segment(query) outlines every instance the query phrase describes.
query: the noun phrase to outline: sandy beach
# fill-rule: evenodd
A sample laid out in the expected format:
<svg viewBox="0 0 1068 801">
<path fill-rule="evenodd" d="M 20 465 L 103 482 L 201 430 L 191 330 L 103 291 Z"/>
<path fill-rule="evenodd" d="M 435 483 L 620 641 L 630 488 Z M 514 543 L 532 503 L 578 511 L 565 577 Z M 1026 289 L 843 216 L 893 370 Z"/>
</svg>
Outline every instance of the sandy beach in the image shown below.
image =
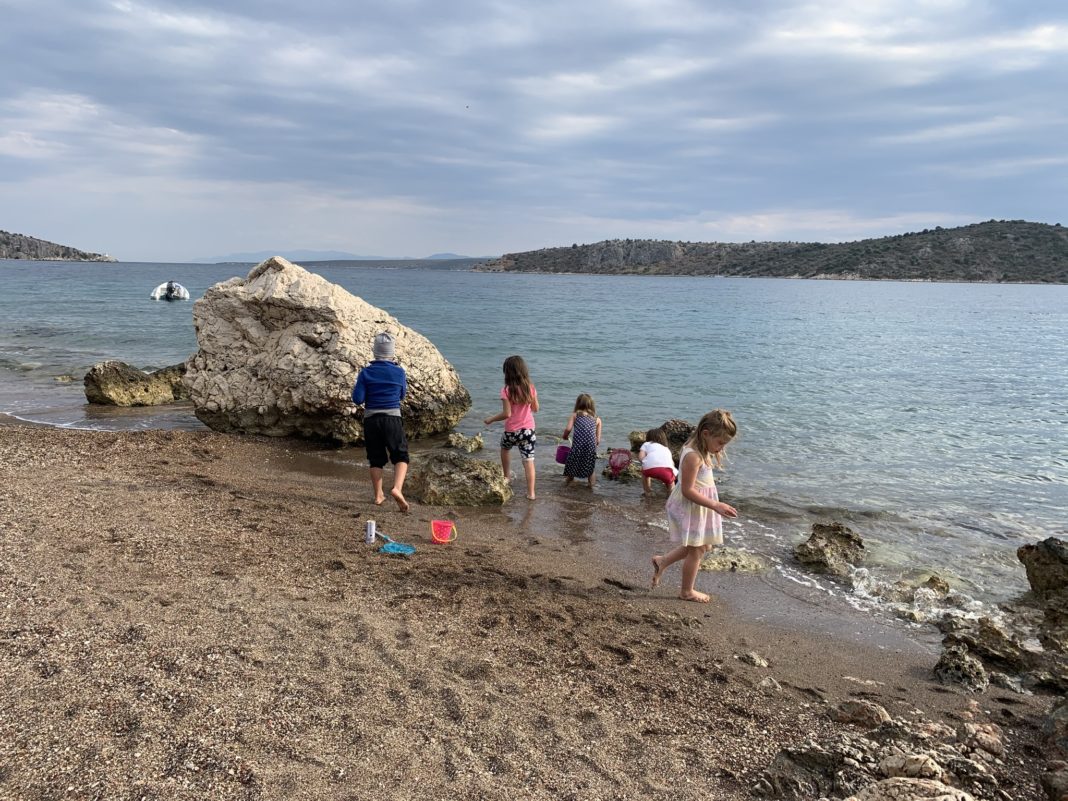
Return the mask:
<svg viewBox="0 0 1068 801">
<path fill-rule="evenodd" d="M 988 764 L 997 786 L 986 798 L 1043 799 L 1037 777 L 1048 753 L 1039 726 L 1051 699 L 995 689 L 973 696 L 933 681 L 937 640 L 904 634 L 861 615 L 837 615 L 771 596 L 758 579 L 728 572 L 708 578 L 714 601 L 706 606 L 679 602 L 677 571 L 650 593 L 648 553 L 609 548 L 596 532 L 623 525 L 591 500 L 581 504 L 539 485 L 539 501 L 512 500 L 503 510 L 374 507 L 363 471 L 306 470 L 306 443 L 188 431 L 88 432 L 0 423 L 0 587 L 0 797 L 26 799 L 364 799 L 469 798 L 502 799 L 754 799 L 761 775 L 782 749 L 851 728 L 828 715 L 845 700 L 872 700 L 897 718 L 956 727 L 968 721 L 1000 724 L 1006 751 Z M 367 519 L 418 550 L 412 557 L 383 556 L 362 541 Z M 439 516 L 457 520 L 460 538 L 449 546 L 430 543 L 428 521 Z M 752 651 L 770 663 L 761 668 L 739 658 Z"/>
</svg>

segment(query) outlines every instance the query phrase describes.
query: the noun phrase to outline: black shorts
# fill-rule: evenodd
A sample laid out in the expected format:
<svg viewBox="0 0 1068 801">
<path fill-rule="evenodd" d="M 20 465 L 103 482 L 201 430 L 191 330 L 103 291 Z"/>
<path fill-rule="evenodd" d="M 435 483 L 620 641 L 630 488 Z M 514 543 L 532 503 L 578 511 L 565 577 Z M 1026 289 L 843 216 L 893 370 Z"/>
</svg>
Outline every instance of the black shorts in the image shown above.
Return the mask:
<svg viewBox="0 0 1068 801">
<path fill-rule="evenodd" d="M 381 468 L 390 460 L 393 464 L 409 462 L 408 445 L 401 418 L 395 415 L 377 414 L 364 419 L 364 434 L 367 457 L 372 468 Z"/>
</svg>

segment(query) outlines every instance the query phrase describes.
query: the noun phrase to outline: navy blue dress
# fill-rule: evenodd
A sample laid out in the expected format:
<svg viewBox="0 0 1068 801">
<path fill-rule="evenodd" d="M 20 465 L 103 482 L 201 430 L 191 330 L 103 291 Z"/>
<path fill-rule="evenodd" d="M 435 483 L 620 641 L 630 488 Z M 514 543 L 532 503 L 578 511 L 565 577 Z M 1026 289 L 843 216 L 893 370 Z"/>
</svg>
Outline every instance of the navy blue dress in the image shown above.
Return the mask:
<svg viewBox="0 0 1068 801">
<path fill-rule="evenodd" d="M 596 418 L 582 414 L 576 415 L 573 429 L 571 450 L 564 466 L 564 475 L 576 478 L 588 479 L 594 472 L 596 461 Z"/>
</svg>

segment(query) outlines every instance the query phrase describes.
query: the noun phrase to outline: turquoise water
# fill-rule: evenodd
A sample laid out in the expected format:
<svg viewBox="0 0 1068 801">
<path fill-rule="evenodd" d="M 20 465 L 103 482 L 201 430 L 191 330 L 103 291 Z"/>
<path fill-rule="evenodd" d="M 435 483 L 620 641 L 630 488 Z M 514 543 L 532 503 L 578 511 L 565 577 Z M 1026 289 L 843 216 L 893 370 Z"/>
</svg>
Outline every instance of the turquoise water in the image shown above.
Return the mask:
<svg viewBox="0 0 1068 801">
<path fill-rule="evenodd" d="M 580 391 L 594 395 L 609 446 L 626 446 L 627 434 L 677 416 L 692 421 L 715 406 L 733 410 L 742 434 L 731 446 L 723 494 L 743 512 L 736 535 L 763 550 L 786 549 L 815 521 L 841 519 L 866 537 L 874 566 L 890 579 L 925 567 L 940 569 L 976 598 L 1000 598 L 1027 586 L 1014 552 L 1019 545 L 1053 534 L 1068 535 L 1068 286 L 1045 286 L 509 274 L 335 263 L 309 268 L 387 311 L 432 340 L 459 371 L 475 402 L 459 431 L 481 432 L 481 418 L 499 409 L 500 363 L 513 352 L 526 357 L 541 398 L 539 470 L 551 476 L 554 444 Z M 190 303 L 154 303 L 147 296 L 162 280 L 178 280 L 197 298 L 213 283 L 248 271 L 242 265 L 0 263 L 0 411 L 57 425 L 107 428 L 200 426 L 187 408 L 117 411 L 86 406 L 80 378 L 93 363 L 113 357 L 146 368 L 178 363 L 196 350 Z M 600 483 L 598 496 L 624 509 L 634 490 Z M 494 443 L 500 426 L 486 435 Z"/>
</svg>

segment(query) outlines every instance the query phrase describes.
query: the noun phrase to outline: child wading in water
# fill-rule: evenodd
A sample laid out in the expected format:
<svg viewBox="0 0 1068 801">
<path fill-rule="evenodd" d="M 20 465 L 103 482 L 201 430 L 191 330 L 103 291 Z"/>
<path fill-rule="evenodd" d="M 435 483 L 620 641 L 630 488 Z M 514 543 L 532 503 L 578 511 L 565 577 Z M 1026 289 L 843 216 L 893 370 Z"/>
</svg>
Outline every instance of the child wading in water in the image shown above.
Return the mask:
<svg viewBox="0 0 1068 801">
<path fill-rule="evenodd" d="M 527 366 L 521 356 L 514 355 L 507 358 L 503 365 L 505 385 L 501 390 L 502 412 L 485 419 L 484 423 L 488 425 L 501 420 L 505 420 L 505 430 L 500 442 L 500 458 L 505 477 L 510 479 L 510 452 L 512 447 L 518 447 L 523 465 L 527 486 L 527 498 L 534 501 L 536 475 L 534 457 L 536 443 L 535 426 L 533 413 L 539 410 L 537 392 L 530 380 Z"/>
<path fill-rule="evenodd" d="M 572 437 L 572 445 L 564 467 L 565 483 L 570 484 L 574 478 L 587 479 L 591 490 L 595 484 L 596 449 L 601 439 L 602 421 L 596 414 L 594 401 L 589 394 L 580 394 L 575 403 L 574 410 L 563 433 L 563 438 Z"/>
<path fill-rule="evenodd" d="M 703 555 L 714 546 L 722 544 L 722 516 L 737 517 L 737 511 L 730 505 L 720 502 L 713 475 L 713 466 L 721 467 L 723 449 L 737 433 L 737 427 L 730 413 L 724 410 L 715 410 L 703 416 L 689 440 L 684 444 L 680 456 L 680 477 L 666 504 L 671 540 L 682 543 L 665 555 L 652 557 L 653 568 L 652 587 L 657 587 L 665 569 L 679 560 L 683 561 L 680 599 L 708 603 L 709 596 L 694 589 L 696 578 Z"/>
<path fill-rule="evenodd" d="M 639 457 L 642 465 L 643 487 L 643 493 L 647 495 L 651 493 L 651 482 L 653 478 L 663 482 L 669 494 L 674 486 L 677 472 L 665 433 L 662 428 L 655 428 L 647 431 L 646 440 L 639 449 Z"/>
<path fill-rule="evenodd" d="M 365 405 L 363 421 L 365 443 L 374 495 L 374 503 L 379 506 L 384 502 L 383 481 L 383 469 L 388 460 L 394 464 L 394 483 L 390 493 L 402 513 L 409 511 L 409 504 L 402 493 L 409 462 L 408 446 L 401 418 L 400 405 L 407 392 L 406 372 L 396 362 L 394 338 L 386 332 L 376 335 L 373 344 L 373 360 L 359 372 L 351 396 L 353 403 Z"/>
</svg>

